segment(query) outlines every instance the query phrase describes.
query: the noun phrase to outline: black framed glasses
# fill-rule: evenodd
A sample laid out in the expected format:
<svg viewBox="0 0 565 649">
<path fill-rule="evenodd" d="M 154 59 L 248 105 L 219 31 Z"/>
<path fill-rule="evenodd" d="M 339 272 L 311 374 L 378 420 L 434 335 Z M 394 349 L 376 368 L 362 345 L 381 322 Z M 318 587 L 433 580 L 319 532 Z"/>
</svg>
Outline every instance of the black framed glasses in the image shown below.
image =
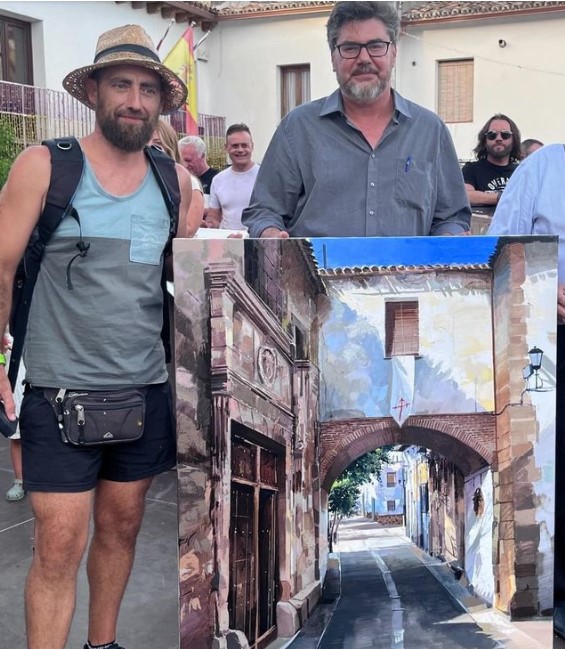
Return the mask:
<svg viewBox="0 0 565 649">
<path fill-rule="evenodd" d="M 486 131 L 486 140 L 493 141 L 497 139 L 498 134 L 500 134 L 501 139 L 506 141 L 510 139 L 513 135 L 512 131 L 506 130 L 500 131 Z"/>
<path fill-rule="evenodd" d="M 347 59 L 354 59 L 359 56 L 363 48 L 365 49 L 370 57 L 381 57 L 386 55 L 392 42 L 388 41 L 375 40 L 365 43 L 360 43 L 348 42 L 335 46 L 342 58 Z"/>
</svg>

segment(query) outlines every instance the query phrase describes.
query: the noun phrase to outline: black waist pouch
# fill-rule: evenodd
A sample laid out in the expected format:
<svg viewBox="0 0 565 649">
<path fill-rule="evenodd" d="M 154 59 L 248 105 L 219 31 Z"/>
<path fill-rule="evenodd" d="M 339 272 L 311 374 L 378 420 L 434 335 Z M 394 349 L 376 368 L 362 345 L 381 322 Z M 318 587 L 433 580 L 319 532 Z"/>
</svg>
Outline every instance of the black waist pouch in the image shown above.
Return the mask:
<svg viewBox="0 0 565 649">
<path fill-rule="evenodd" d="M 84 392 L 74 391 L 45 389 L 44 393 L 56 412 L 63 442 L 77 446 L 85 446 L 115 444 L 135 441 L 141 437 L 144 429 L 145 411 L 145 388 L 130 388 L 121 390 Z"/>
</svg>

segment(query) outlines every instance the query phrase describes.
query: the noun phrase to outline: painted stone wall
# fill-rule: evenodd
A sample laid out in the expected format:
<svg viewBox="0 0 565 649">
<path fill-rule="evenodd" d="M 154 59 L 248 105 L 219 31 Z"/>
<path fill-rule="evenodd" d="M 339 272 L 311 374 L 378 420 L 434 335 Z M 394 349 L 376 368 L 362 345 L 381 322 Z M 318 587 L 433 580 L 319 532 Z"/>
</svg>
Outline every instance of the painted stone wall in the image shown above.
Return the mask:
<svg viewBox="0 0 565 649">
<path fill-rule="evenodd" d="M 241 240 L 217 241 L 175 241 L 176 344 L 179 456 L 179 522 L 181 605 L 181 649 L 209 648 L 212 637 L 238 637 L 230 625 L 230 568 L 234 550 L 230 547 L 232 476 L 232 437 L 234 433 L 277 454 L 280 464 L 275 551 L 277 555 L 276 602 L 285 603 L 302 590 L 315 586 L 320 576 L 320 550 L 316 537 L 319 532 L 320 508 L 316 427 L 319 378 L 311 343 L 317 341 L 315 318 L 319 284 L 310 277 L 311 272 L 300 243 L 286 242 L 282 250 L 271 251 L 283 255 L 282 266 L 294 282 L 283 283 L 282 309 L 278 318 L 244 279 L 245 243 Z M 294 326 L 301 330 L 302 352 L 297 351 Z M 280 246 L 280 242 L 267 242 L 265 246 Z"/>
<path fill-rule="evenodd" d="M 554 432 L 552 421 L 554 410 L 551 404 L 555 392 L 526 392 L 522 371 L 529 364 L 528 351 L 532 346 L 545 347 L 544 369 L 548 388 L 554 379 L 555 355 L 555 315 L 556 271 L 548 271 L 548 258 L 557 251 L 549 243 L 512 241 L 507 240 L 495 263 L 493 292 L 496 382 L 497 438 L 496 460 L 493 467 L 495 533 L 493 546 L 496 582 L 501 586 L 494 605 L 517 617 L 549 613 L 552 603 L 551 535 L 554 527 L 551 522 L 552 500 Z M 542 419 L 538 420 L 538 413 L 543 411 Z"/>
</svg>

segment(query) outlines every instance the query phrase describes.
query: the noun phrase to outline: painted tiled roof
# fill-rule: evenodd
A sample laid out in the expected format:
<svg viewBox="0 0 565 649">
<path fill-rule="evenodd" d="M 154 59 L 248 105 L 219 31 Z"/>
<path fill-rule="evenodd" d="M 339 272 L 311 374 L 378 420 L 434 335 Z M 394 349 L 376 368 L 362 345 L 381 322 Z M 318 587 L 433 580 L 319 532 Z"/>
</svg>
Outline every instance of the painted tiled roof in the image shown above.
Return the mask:
<svg viewBox="0 0 565 649">
<path fill-rule="evenodd" d="M 552 2 L 511 1 L 502 2 L 496 1 L 477 2 L 473 1 L 438 1 L 421 3 L 403 13 L 403 22 L 408 24 L 416 22 L 443 21 L 470 18 L 488 17 L 503 14 L 518 14 L 544 12 L 560 10 L 565 10 L 565 2 L 559 1 Z"/>
<path fill-rule="evenodd" d="M 364 275 L 389 274 L 392 272 L 401 272 L 403 273 L 441 271 L 462 271 L 466 272 L 487 271 L 491 269 L 489 264 L 483 263 L 481 264 L 443 264 L 421 265 L 394 265 L 372 266 L 363 266 L 332 268 L 322 268 L 318 270 L 320 276 L 327 279 L 338 279 L 344 277 L 355 275 Z"/>
</svg>

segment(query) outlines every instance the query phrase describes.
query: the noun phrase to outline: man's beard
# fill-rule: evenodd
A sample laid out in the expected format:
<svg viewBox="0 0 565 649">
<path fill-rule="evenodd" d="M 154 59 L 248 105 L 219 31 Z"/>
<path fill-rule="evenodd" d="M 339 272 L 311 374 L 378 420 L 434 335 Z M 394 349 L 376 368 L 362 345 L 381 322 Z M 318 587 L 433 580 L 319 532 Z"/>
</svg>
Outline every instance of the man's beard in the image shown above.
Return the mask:
<svg viewBox="0 0 565 649">
<path fill-rule="evenodd" d="M 137 124 L 128 124 L 120 123 L 119 118 L 100 110 L 97 113 L 97 121 L 104 136 L 113 146 L 122 151 L 129 153 L 140 151 L 149 141 L 156 127 L 159 116 L 149 117 Z"/>
<path fill-rule="evenodd" d="M 509 145 L 504 144 L 504 149 L 498 149 L 500 148 L 494 149 L 493 145 L 486 145 L 486 150 L 488 155 L 493 158 L 497 160 L 505 158 L 509 156 L 511 152 L 512 148 L 512 144 L 507 144 Z"/>
<path fill-rule="evenodd" d="M 342 92 L 346 97 L 355 102 L 360 103 L 369 103 L 379 97 L 386 88 L 390 79 L 390 74 L 387 78 L 382 79 L 375 74 L 375 82 L 371 83 L 361 83 L 356 80 L 355 76 L 351 76 L 346 82 L 337 75 L 339 85 Z M 373 72 L 373 70 L 367 70 L 368 73 Z"/>
</svg>

